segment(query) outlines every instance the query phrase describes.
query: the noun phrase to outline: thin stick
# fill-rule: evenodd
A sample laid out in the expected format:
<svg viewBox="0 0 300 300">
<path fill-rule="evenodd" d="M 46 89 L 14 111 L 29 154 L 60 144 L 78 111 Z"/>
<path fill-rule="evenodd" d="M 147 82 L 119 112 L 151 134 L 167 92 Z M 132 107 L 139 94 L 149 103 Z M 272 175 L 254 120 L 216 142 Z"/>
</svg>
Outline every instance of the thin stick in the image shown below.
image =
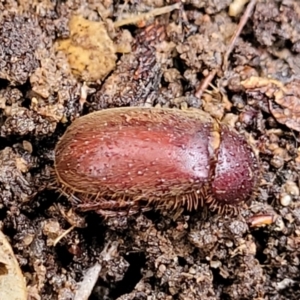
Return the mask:
<svg viewBox="0 0 300 300">
<path fill-rule="evenodd" d="M 72 231 L 75 227 L 76 226 L 71 226 L 70 228 L 66 230 L 54 240 L 53 245 L 55 247 L 59 241 Z"/>
<path fill-rule="evenodd" d="M 195 96 L 200 99 L 201 99 L 203 93 L 211 83 L 211 82 L 215 76 L 217 72 L 217 69 L 213 70 L 212 70 L 207 77 L 204 78 L 204 79 L 199 86 L 196 91 Z"/>
<path fill-rule="evenodd" d="M 240 20 L 239 24 L 235 33 L 232 37 L 230 41 L 229 46 L 225 54 L 223 62 L 223 69 L 224 71 L 227 70 L 228 64 L 228 60 L 229 56 L 233 49 L 235 45 L 236 41 L 248 20 L 251 15 L 257 0 L 251 0 L 248 5 L 243 15 Z"/>
<path fill-rule="evenodd" d="M 255 5 L 257 0 L 251 0 L 248 5 L 242 17 L 241 18 L 239 23 L 237 29 L 231 39 L 227 50 L 224 56 L 223 65 L 223 71 L 227 70 L 228 64 L 228 58 L 234 47 L 237 39 L 249 18 Z M 211 82 L 214 78 L 218 70 L 219 69 L 215 69 L 210 72 L 210 73 L 200 84 L 196 89 L 195 96 L 200 99 L 201 98 L 203 93 L 211 83 Z"/>
<path fill-rule="evenodd" d="M 135 24 L 141 21 L 150 19 L 156 16 L 168 13 L 176 9 L 180 9 L 181 5 L 181 3 L 180 2 L 167 6 L 165 6 L 160 8 L 156 8 L 147 13 L 135 14 L 130 15 L 126 18 L 121 20 L 115 21 L 114 24 L 115 27 L 119 27 L 130 24 Z"/>
</svg>

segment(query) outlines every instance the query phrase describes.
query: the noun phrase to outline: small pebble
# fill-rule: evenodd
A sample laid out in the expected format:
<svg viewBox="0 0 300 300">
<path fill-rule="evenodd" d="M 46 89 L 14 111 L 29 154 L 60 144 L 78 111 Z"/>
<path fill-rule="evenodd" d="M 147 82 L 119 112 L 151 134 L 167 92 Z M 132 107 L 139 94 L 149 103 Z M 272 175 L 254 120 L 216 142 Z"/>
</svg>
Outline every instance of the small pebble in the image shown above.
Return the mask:
<svg viewBox="0 0 300 300">
<path fill-rule="evenodd" d="M 282 195 L 281 193 L 280 200 L 280 204 L 283 206 L 289 206 L 292 200 L 292 197 L 290 195 L 283 193 Z"/>
</svg>

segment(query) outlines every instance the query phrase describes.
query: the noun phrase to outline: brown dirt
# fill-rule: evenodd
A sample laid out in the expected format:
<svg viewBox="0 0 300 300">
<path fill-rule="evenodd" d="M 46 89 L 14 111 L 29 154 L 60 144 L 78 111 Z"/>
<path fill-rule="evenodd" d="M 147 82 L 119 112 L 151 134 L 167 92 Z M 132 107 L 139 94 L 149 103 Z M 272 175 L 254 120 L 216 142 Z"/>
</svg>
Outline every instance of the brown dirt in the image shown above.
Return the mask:
<svg viewBox="0 0 300 300">
<path fill-rule="evenodd" d="M 3 231 L 8 237 L 27 281 L 31 299 L 73 299 L 77 282 L 81 282 L 86 270 L 98 262 L 103 269 L 89 300 L 105 299 L 299 299 L 300 231 L 299 178 L 300 162 L 299 133 L 296 126 L 289 128 L 290 120 L 298 121 L 300 66 L 300 3 L 296 0 L 277 1 L 263 0 L 258 2 L 229 57 L 226 70 L 222 69 L 223 58 L 241 16 L 231 17 L 227 13 L 231 1 L 185 1 L 183 8 L 151 20 L 157 27 L 149 31 L 134 25 L 114 29 L 112 22 L 124 14 L 143 12 L 166 5 L 163 0 L 151 1 L 103 1 L 74 0 L 60 1 L 11 1 L 0 2 L 0 217 Z M 175 221 L 167 211 L 151 211 L 128 217 L 113 218 L 105 220 L 93 213 L 80 214 L 85 220 L 80 222 L 68 211 L 71 207 L 68 199 L 51 186 L 54 149 L 56 143 L 67 127 L 75 118 L 94 110 L 124 105 L 156 106 L 180 108 L 193 107 L 204 109 L 233 126 L 255 143 L 260 157 L 263 174 L 257 196 L 250 206 L 243 209 L 238 217 L 222 216 L 205 211 L 184 213 Z M 117 45 L 132 39 L 132 52 L 119 55 L 116 69 L 105 80 L 86 84 L 72 72 L 65 54 L 55 48 L 56 39 L 69 37 L 68 21 L 74 13 L 92 21 L 104 21 L 108 33 Z M 273 83 L 249 87 L 241 83 L 253 76 L 277 81 L 276 88 L 283 92 L 280 97 L 274 93 Z M 209 87 L 201 100 L 195 94 L 203 79 L 215 71 L 212 83 L 216 88 Z M 75 223 L 77 227 L 55 244 L 55 239 Z M 267 226 L 250 226 L 259 223 L 256 216 L 262 214 L 267 217 L 258 220 Z M 113 251 L 105 245 L 117 242 L 118 247 Z M 158 31 L 161 25 L 165 32 Z"/>
</svg>

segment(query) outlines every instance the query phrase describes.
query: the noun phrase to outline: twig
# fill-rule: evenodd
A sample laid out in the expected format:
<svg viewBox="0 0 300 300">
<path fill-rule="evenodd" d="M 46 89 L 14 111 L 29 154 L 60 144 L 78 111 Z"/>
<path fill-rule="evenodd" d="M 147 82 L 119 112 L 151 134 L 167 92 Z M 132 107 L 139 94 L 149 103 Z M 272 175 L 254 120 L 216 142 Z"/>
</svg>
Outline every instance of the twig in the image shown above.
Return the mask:
<svg viewBox="0 0 300 300">
<path fill-rule="evenodd" d="M 228 59 L 235 45 L 236 41 L 249 18 L 250 17 L 257 0 L 251 0 L 248 5 L 242 17 L 241 18 L 238 26 L 237 29 L 231 39 L 227 50 L 224 56 L 223 65 L 223 71 L 225 71 L 227 69 L 228 65 Z"/>
<path fill-rule="evenodd" d="M 251 0 L 248 5 L 243 15 L 240 20 L 238 27 L 231 39 L 226 52 L 224 56 L 223 65 L 223 71 L 227 70 L 228 62 L 228 58 L 234 47 L 237 39 L 249 18 L 256 3 L 256 0 Z M 200 99 L 201 98 L 203 93 L 214 78 L 216 74 L 219 70 L 217 69 L 211 71 L 209 75 L 204 79 L 196 89 L 195 96 Z"/>
<path fill-rule="evenodd" d="M 76 226 L 71 226 L 70 228 L 66 230 L 54 240 L 53 244 L 54 248 L 60 240 L 72 231 L 75 227 Z"/>
<path fill-rule="evenodd" d="M 166 6 L 159 8 L 154 9 L 149 12 L 145 13 L 129 15 L 127 18 L 120 20 L 114 22 L 114 26 L 117 27 L 119 27 L 130 24 L 135 24 L 144 20 L 147 20 L 159 15 L 165 14 L 170 12 L 176 9 L 180 9 L 181 7 L 181 3 L 179 2 L 168 6 Z"/>
<path fill-rule="evenodd" d="M 199 86 L 196 91 L 195 96 L 200 99 L 201 98 L 203 93 L 207 88 L 208 87 L 215 76 L 217 72 L 217 69 L 211 71 L 208 76 L 204 78 L 204 79 Z"/>
</svg>

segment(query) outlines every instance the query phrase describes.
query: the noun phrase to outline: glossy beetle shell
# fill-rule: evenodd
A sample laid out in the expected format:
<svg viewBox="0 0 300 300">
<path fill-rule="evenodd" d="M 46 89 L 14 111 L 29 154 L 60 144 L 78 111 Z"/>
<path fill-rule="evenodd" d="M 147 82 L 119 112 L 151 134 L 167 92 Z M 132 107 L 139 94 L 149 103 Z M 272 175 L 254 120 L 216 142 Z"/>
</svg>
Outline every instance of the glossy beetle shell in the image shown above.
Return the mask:
<svg viewBox="0 0 300 300">
<path fill-rule="evenodd" d="M 160 208 L 168 208 L 185 207 L 190 210 L 198 208 L 203 203 L 209 203 L 211 207 L 225 209 L 236 206 L 250 198 L 257 185 L 259 173 L 257 159 L 247 141 L 233 130 L 224 125 L 218 123 L 207 114 L 198 110 L 184 110 L 157 108 L 115 108 L 95 112 L 77 119 L 72 123 L 58 143 L 55 150 L 55 169 L 58 182 L 64 190 L 79 202 L 79 207 L 86 210 L 96 210 L 105 215 L 112 215 L 116 212 L 135 212 L 145 203 L 152 202 Z"/>
</svg>

